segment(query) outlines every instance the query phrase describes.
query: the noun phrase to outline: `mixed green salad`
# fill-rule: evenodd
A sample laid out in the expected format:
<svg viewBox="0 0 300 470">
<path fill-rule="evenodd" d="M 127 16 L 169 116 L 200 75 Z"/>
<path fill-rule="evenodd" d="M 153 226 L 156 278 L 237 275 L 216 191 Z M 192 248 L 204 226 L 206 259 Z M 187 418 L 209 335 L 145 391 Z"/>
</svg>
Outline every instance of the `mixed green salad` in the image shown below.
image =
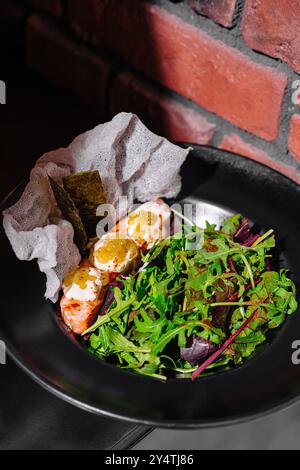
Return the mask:
<svg viewBox="0 0 300 470">
<path fill-rule="evenodd" d="M 100 316 L 91 328 L 84 333 L 85 343 L 91 353 L 116 365 L 146 375 L 163 379 L 174 376 L 194 379 L 203 373 L 211 373 L 220 368 L 233 368 L 255 354 L 258 346 L 265 342 L 269 330 L 276 329 L 285 321 L 286 317 L 297 310 L 296 289 L 286 270 L 278 268 L 274 251 L 276 243 L 273 229 L 265 233 L 255 233 L 248 220 L 238 214 L 226 219 L 220 230 L 207 222 L 205 230 L 190 224 L 183 226 L 183 230 L 155 245 L 143 258 L 143 265 L 136 274 L 119 278 L 109 286 L 109 291 Z"/>
</svg>

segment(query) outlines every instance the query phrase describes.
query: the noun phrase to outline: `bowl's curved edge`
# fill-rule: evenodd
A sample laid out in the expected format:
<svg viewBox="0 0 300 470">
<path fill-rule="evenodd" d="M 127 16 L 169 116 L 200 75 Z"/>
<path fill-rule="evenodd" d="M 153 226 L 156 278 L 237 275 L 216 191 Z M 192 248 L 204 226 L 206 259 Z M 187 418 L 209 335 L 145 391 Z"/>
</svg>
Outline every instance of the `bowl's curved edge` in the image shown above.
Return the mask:
<svg viewBox="0 0 300 470">
<path fill-rule="evenodd" d="M 196 144 L 182 141 L 179 141 L 174 143 L 184 148 L 191 147 L 193 149 L 211 151 L 215 153 L 223 154 L 226 159 L 226 155 L 237 157 L 243 161 L 249 162 L 256 166 L 260 166 L 260 167 L 265 169 L 272 173 L 274 173 L 280 177 L 284 178 L 288 182 L 292 184 L 296 189 L 300 191 L 300 174 L 299 177 L 299 183 L 295 180 L 289 177 L 287 174 L 280 172 L 280 170 L 270 166 L 265 162 L 259 161 L 241 154 L 215 147 L 211 145 Z"/>
<path fill-rule="evenodd" d="M 53 394 L 53 395 L 74 406 L 85 411 L 101 416 L 113 419 L 121 420 L 126 422 L 153 427 L 157 427 L 169 429 L 176 429 L 180 430 L 187 429 L 205 429 L 229 426 L 241 424 L 262 419 L 267 417 L 274 413 L 282 411 L 291 407 L 300 401 L 300 396 L 296 396 L 288 401 L 284 400 L 276 406 L 272 406 L 260 412 L 254 413 L 250 413 L 238 416 L 233 419 L 229 419 L 197 422 L 185 422 L 181 424 L 171 421 L 170 422 L 150 421 L 144 419 L 138 420 L 129 416 L 107 411 L 101 410 L 88 404 L 78 400 L 74 397 L 64 392 L 44 378 L 37 374 L 26 365 L 10 345 L 8 341 L 2 338 L 7 346 L 7 351 L 9 356 L 17 366 L 39 385 L 45 390 Z"/>
<path fill-rule="evenodd" d="M 79 400 L 63 391 L 43 377 L 36 373 L 26 365 L 10 343 L 0 332 L 0 338 L 5 342 L 8 354 L 15 364 L 40 386 L 57 397 L 74 406 L 88 412 L 105 417 L 142 425 L 153 426 L 170 429 L 199 429 L 229 426 L 237 424 L 240 424 L 265 418 L 274 413 L 287 409 L 300 401 L 300 395 L 292 397 L 290 400 L 283 400 L 278 405 L 269 407 L 262 411 L 254 413 L 247 413 L 237 416 L 233 419 L 214 420 L 197 422 L 197 423 L 188 421 L 181 424 L 173 421 L 163 422 L 153 420 L 149 421 L 144 419 L 138 420 L 125 415 L 99 409 Z M 300 192 L 300 186 L 294 181 L 284 174 L 275 169 L 271 168 L 267 165 L 236 153 L 226 151 L 222 149 L 218 149 L 212 146 L 202 145 L 185 142 L 176 142 L 176 144 L 185 147 L 191 147 L 196 150 L 208 150 L 239 158 L 256 166 L 260 166 L 284 179 Z M 8 194 L 0 203 L 0 212 L 8 201 L 20 188 L 25 182 L 21 182 L 13 189 Z"/>
</svg>

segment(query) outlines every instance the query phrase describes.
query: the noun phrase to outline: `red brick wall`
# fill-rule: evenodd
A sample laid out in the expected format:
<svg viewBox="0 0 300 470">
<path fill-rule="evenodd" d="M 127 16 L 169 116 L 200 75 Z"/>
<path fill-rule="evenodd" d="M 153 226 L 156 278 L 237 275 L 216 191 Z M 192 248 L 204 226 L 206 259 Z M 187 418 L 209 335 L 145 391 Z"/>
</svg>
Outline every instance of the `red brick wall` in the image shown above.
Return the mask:
<svg viewBox="0 0 300 470">
<path fill-rule="evenodd" d="M 28 64 L 58 85 L 72 91 L 78 98 L 99 111 L 99 120 L 104 120 L 123 110 L 135 112 L 154 131 L 174 140 L 183 140 L 225 148 L 264 163 L 300 183 L 300 93 L 295 90 L 300 83 L 300 2 L 292 0 L 186 0 L 179 1 L 155 0 L 14 0 L 20 5 L 30 6 L 31 12 L 27 21 L 25 46 Z M 0 4 L 11 0 L 0 0 Z"/>
</svg>

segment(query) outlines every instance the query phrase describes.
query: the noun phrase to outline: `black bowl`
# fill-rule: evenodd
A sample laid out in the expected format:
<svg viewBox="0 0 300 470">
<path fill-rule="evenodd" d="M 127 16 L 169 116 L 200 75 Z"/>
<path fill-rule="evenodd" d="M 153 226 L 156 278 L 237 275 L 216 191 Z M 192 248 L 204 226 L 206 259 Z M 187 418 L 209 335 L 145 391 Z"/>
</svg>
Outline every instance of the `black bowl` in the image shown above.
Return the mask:
<svg viewBox="0 0 300 470">
<path fill-rule="evenodd" d="M 52 304 L 44 300 L 45 280 L 38 270 L 35 262 L 21 262 L 16 259 L 1 225 L 0 236 L 1 287 L 0 306 L 0 336 L 6 343 L 9 353 L 16 363 L 45 388 L 73 404 L 92 412 L 141 423 L 167 427 L 188 428 L 207 427 L 240 421 L 275 410 L 296 401 L 300 394 L 300 366 L 292 365 L 293 341 L 300 339 L 300 317 L 299 312 L 288 318 L 283 327 L 270 343 L 242 367 L 201 378 L 194 382 L 183 379 L 170 379 L 166 383 L 117 368 L 88 354 L 57 325 Z M 219 217 L 225 212 L 241 212 L 263 228 L 275 228 L 282 255 L 296 282 L 300 280 L 300 252 L 299 248 L 300 232 L 300 188 L 283 176 L 248 159 L 215 149 L 192 144 L 193 150 L 182 168 L 183 188 L 179 199 L 190 199 L 207 202 L 207 219 L 211 215 Z M 4 204 L 8 206 L 17 201 L 18 193 L 14 193 Z"/>
</svg>

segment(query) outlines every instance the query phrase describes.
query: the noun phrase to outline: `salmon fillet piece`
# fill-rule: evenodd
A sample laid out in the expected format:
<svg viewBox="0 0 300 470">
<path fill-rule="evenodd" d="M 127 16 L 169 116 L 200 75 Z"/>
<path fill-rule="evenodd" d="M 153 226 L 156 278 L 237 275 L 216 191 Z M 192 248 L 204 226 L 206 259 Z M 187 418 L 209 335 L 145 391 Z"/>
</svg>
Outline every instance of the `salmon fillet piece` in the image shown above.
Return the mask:
<svg viewBox="0 0 300 470">
<path fill-rule="evenodd" d="M 68 299 L 63 295 L 60 303 L 61 313 L 63 320 L 70 329 L 76 334 L 81 334 L 93 324 L 97 317 L 97 315 L 103 303 L 105 296 L 106 289 L 103 288 L 100 295 L 98 299 L 91 301 L 83 301 L 72 299 Z"/>
</svg>

